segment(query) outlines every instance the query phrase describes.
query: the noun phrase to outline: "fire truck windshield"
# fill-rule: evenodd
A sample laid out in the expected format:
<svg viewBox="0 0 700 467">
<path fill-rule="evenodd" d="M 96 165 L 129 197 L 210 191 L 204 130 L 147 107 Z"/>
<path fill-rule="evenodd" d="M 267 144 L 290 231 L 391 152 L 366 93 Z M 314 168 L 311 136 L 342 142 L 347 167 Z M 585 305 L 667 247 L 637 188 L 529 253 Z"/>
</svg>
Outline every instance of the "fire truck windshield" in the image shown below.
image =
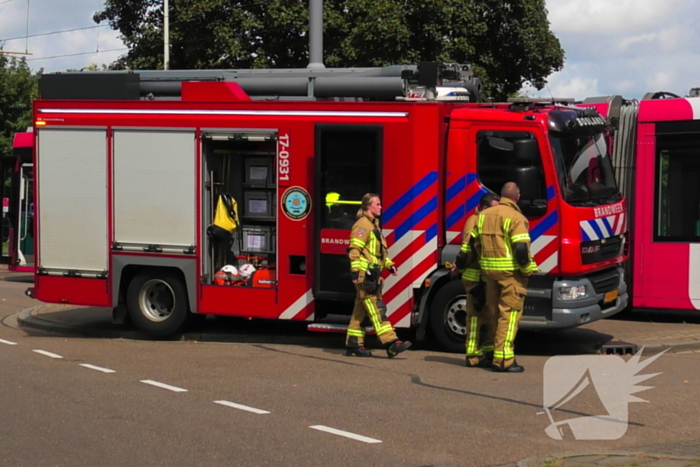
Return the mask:
<svg viewBox="0 0 700 467">
<path fill-rule="evenodd" d="M 575 132 L 550 132 L 550 141 L 554 155 L 560 187 L 565 201 L 569 204 L 583 206 L 594 206 L 616 202 L 622 198 L 616 182 L 611 160 L 603 133 L 590 133 L 582 134 Z"/>
</svg>

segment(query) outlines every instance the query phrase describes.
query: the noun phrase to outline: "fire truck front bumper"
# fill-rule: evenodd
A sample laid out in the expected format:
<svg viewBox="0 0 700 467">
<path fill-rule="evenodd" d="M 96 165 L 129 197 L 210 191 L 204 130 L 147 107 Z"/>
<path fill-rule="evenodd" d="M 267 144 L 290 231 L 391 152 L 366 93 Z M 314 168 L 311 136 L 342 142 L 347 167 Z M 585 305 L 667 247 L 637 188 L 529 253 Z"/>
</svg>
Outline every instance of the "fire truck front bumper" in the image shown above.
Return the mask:
<svg viewBox="0 0 700 467">
<path fill-rule="evenodd" d="M 542 276 L 532 278 L 528 286 L 528 296 L 525 302 L 525 309 L 518 327 L 526 329 L 563 329 L 575 327 L 612 316 L 626 308 L 629 301 L 626 283 L 624 279 L 624 270 L 620 267 L 614 267 L 599 272 L 573 278 L 549 278 Z"/>
</svg>

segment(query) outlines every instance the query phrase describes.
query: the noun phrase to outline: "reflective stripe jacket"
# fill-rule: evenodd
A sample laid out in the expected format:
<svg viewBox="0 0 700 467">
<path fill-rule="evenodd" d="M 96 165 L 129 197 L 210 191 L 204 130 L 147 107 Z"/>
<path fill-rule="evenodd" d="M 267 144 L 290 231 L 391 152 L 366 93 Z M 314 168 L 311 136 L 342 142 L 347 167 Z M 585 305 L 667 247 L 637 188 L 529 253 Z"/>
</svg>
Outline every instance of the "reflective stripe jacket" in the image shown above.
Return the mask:
<svg viewBox="0 0 700 467">
<path fill-rule="evenodd" d="M 479 282 L 481 277 L 481 271 L 477 255 L 475 254 L 470 255 L 471 250 L 470 241 L 472 237 L 471 234 L 477 222 L 479 212 L 477 212 L 468 218 L 465 224 L 463 232 L 463 239 L 460 251 L 468 255 L 468 259 L 461 276 L 463 280 L 473 282 Z"/>
<path fill-rule="evenodd" d="M 538 269 L 530 251 L 529 223 L 515 202 L 506 198 L 502 198 L 500 204 L 486 210 L 479 214 L 475 227 L 472 232 L 474 239 L 475 253 L 479 258 L 479 263 L 483 271 L 520 271 L 524 276 L 528 276 L 537 271 Z M 524 267 L 520 267 L 514 256 L 514 244 L 521 242 L 526 243 L 530 260 Z"/>
<path fill-rule="evenodd" d="M 390 268 L 394 263 L 389 259 L 386 241 L 379 228 L 379 223 L 377 219 L 372 219 L 366 214 L 359 219 L 354 224 L 351 232 L 348 253 L 351 265 L 351 271 L 360 271 L 360 280 L 364 278 L 364 273 L 371 263 L 377 265 L 381 268 Z M 376 228 L 378 235 L 374 233 Z"/>
</svg>

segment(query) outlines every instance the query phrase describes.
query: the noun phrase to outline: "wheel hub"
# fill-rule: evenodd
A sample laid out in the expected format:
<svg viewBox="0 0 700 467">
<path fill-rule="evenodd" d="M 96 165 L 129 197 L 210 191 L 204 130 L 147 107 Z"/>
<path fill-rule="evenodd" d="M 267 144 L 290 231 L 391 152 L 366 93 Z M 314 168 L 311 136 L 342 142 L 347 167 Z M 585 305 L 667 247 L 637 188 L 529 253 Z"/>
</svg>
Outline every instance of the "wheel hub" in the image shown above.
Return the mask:
<svg viewBox="0 0 700 467">
<path fill-rule="evenodd" d="M 466 306 L 467 304 L 466 297 L 462 296 L 463 297 L 458 297 L 450 303 L 446 315 L 446 325 L 451 332 L 459 336 L 466 336 Z"/>
<path fill-rule="evenodd" d="M 176 302 L 174 292 L 168 283 L 159 279 L 152 279 L 144 284 L 141 289 L 139 295 L 139 303 L 141 311 L 144 317 L 154 322 L 161 322 L 167 320 L 173 312 Z"/>
</svg>

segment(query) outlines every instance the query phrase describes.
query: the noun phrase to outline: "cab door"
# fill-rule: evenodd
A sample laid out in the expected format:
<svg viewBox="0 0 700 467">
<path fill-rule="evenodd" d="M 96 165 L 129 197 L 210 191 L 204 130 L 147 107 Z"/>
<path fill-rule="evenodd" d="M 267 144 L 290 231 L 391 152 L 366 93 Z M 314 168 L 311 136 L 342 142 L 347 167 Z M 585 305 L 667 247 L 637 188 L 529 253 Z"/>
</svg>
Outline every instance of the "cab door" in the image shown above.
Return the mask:
<svg viewBox="0 0 700 467">
<path fill-rule="evenodd" d="M 17 158 L 10 156 L 0 157 L 0 177 L 2 196 L 1 233 L 1 238 L 0 242 L 2 246 L 0 257 L 0 264 L 10 264 L 10 237 L 12 232 L 14 232 L 13 225 L 14 213 L 10 210 L 12 196 L 15 191 L 13 188 L 15 177 L 13 177 L 15 165 Z"/>
<path fill-rule="evenodd" d="M 30 268 L 34 268 L 34 187 L 33 164 L 29 163 L 23 163 L 20 168 L 18 182 L 18 217 L 17 221 L 16 250 L 12 252 L 12 259 L 15 265 Z"/>
<path fill-rule="evenodd" d="M 315 194 L 314 204 L 318 207 L 315 211 L 315 225 L 314 240 L 316 247 L 314 261 L 314 297 L 318 299 L 341 300 L 352 300 L 356 293 L 350 277 L 350 268 L 347 253 L 350 233 L 360 207 L 362 197 L 367 193 L 375 193 L 381 196 L 381 175 L 383 144 L 383 125 L 351 125 L 317 124 L 315 134 Z"/>
</svg>

